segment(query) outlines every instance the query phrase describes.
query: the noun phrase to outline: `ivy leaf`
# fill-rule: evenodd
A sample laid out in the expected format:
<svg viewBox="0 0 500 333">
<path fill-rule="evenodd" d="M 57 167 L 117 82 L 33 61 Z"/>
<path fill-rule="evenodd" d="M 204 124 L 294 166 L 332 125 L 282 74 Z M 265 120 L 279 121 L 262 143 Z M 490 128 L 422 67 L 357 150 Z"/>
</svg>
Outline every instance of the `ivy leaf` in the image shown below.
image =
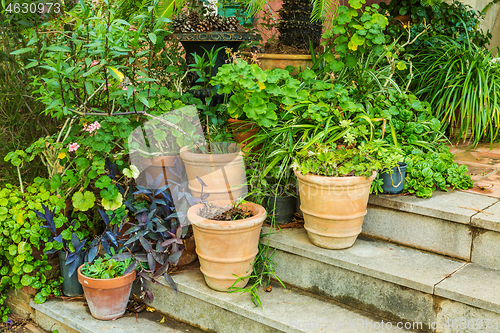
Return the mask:
<svg viewBox="0 0 500 333">
<path fill-rule="evenodd" d="M 93 207 L 95 202 L 95 196 L 92 192 L 88 191 L 83 192 L 85 193 L 80 192 L 76 192 L 72 197 L 72 199 L 73 207 L 78 210 L 82 211 L 86 211 Z"/>
<path fill-rule="evenodd" d="M 106 188 L 111 185 L 111 179 L 106 175 L 104 176 L 102 176 L 96 181 L 95 186 L 100 189 L 102 189 Z"/>
<path fill-rule="evenodd" d="M 62 179 L 60 174 L 55 174 L 50 181 L 50 186 L 52 190 L 59 188 L 62 184 Z"/>
</svg>

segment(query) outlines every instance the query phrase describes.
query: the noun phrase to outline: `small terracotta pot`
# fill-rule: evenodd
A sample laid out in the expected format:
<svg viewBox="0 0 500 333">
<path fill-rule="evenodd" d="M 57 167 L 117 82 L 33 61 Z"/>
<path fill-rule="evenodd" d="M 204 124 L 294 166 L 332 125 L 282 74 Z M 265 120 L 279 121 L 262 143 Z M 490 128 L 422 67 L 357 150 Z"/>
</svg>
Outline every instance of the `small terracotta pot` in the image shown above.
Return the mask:
<svg viewBox="0 0 500 333">
<path fill-rule="evenodd" d="M 372 177 L 327 177 L 309 174 L 303 175 L 299 172 L 295 172 L 299 183 L 299 189 L 301 204 L 300 208 L 304 216 L 305 228 L 312 243 L 320 247 L 331 249 L 341 249 L 351 247 L 362 230 L 362 224 L 367 211 L 367 205 L 371 184 L 375 178 L 377 173 L 373 172 Z"/>
<path fill-rule="evenodd" d="M 184 162 L 189 182 L 189 188 L 193 197 L 198 198 L 201 194 L 202 186 L 196 177 L 200 177 L 207 186 L 203 188 L 203 193 L 209 193 L 208 201 L 227 201 L 236 200 L 246 194 L 247 189 L 246 184 L 246 177 L 243 157 L 243 153 L 240 151 L 228 154 L 212 154 L 194 153 L 186 147 L 183 147 L 179 153 Z"/>
<path fill-rule="evenodd" d="M 201 271 L 204 275 L 207 285 L 211 288 L 220 291 L 227 291 L 236 282 L 237 278 L 251 275 L 255 258 L 258 252 L 258 244 L 262 225 L 267 215 L 265 210 L 262 206 L 246 201 L 243 205 L 252 211 L 254 215 L 247 219 L 231 221 L 222 221 L 208 220 L 199 216 L 198 212 L 202 208 L 202 204 L 195 205 L 188 210 L 187 217 L 192 224 L 196 245 L 196 251 L 199 258 Z M 240 281 L 233 286 L 237 287 L 243 287 L 248 283 L 248 279 Z M 225 201 L 226 205 L 231 203 Z"/>
<path fill-rule="evenodd" d="M 160 186 L 168 184 L 168 179 L 176 178 L 174 174 L 168 169 L 174 166 L 175 157 L 178 157 L 180 162 L 182 163 L 182 160 L 180 159 L 180 155 L 175 155 L 171 156 L 157 156 L 149 158 L 141 156 L 137 157 L 138 168 L 143 171 L 136 181 L 137 184 L 147 184 L 147 179 L 146 172 L 151 176 L 153 180 L 156 180 L 159 175 L 163 174 L 164 177 L 163 182 Z"/>
<path fill-rule="evenodd" d="M 81 284 L 92 316 L 100 320 L 112 320 L 121 317 L 125 312 L 128 301 L 131 291 L 132 285 L 136 277 L 136 272 L 134 271 L 124 276 L 111 279 L 95 279 L 84 276 L 81 272 L 83 265 L 78 268 L 78 280 Z"/>
<path fill-rule="evenodd" d="M 247 152 L 246 146 L 250 143 L 249 137 L 250 138 L 255 135 L 260 129 L 255 123 L 243 121 L 238 119 L 228 118 L 228 122 L 233 134 L 235 141 L 241 145 L 243 151 Z M 258 150 L 258 147 L 255 147 L 254 150 Z"/>
</svg>

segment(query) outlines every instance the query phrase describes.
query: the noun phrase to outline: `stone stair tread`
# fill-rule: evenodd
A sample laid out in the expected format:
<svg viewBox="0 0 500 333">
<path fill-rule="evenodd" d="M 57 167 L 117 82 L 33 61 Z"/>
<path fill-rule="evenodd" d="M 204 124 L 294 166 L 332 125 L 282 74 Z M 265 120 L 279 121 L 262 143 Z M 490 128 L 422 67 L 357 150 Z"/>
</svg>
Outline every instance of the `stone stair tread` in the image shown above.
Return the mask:
<svg viewBox="0 0 500 333">
<path fill-rule="evenodd" d="M 54 323 L 46 323 L 49 327 L 45 328 L 52 330 L 51 326 L 54 325 L 54 330 L 58 324 L 52 324 L 58 322 L 66 326 L 75 331 L 83 333 L 129 333 L 146 332 L 150 333 L 161 332 L 202 332 L 201 330 L 190 327 L 182 323 L 173 323 L 172 318 L 166 318 L 165 322 L 161 324 L 150 317 L 154 316 L 150 313 L 140 313 L 137 319 L 135 315 L 125 316 L 115 320 L 109 321 L 103 321 L 93 318 L 90 313 L 88 307 L 85 306 L 83 301 L 64 301 L 60 299 L 52 299 L 42 304 L 37 304 L 31 299 L 30 306 L 45 315 L 43 320 L 46 321 L 46 318 L 50 318 Z M 39 322 L 38 316 L 35 315 L 36 320 L 39 325 L 43 326 L 44 323 Z M 161 318 L 159 314 L 156 314 L 156 319 Z"/>
<path fill-rule="evenodd" d="M 435 287 L 435 294 L 439 296 L 457 301 L 466 304 L 491 311 L 496 313 L 500 313 L 500 290 L 498 287 L 500 284 L 500 271 L 486 268 L 472 263 L 462 268 L 451 276 L 444 280 Z"/>
<path fill-rule="evenodd" d="M 434 292 L 434 286 L 446 277 L 464 265 L 463 261 L 417 250 L 379 240 L 359 237 L 353 246 L 347 249 L 337 250 L 324 249 L 314 245 L 309 241 L 305 228 L 297 229 L 283 229 L 274 233 L 271 237 L 270 245 L 283 251 L 336 266 L 430 294 Z M 266 227 L 264 232 L 268 233 L 270 229 Z M 266 237 L 261 242 L 266 242 Z"/>
<path fill-rule="evenodd" d="M 409 196 L 399 195 L 370 195 L 368 203 L 374 205 L 403 211 L 456 222 L 470 225 L 471 219 L 474 215 L 478 214 L 478 210 L 482 210 L 498 202 L 499 199 L 471 193 L 459 191 L 455 191 L 445 192 L 436 190 L 431 198 L 420 198 L 413 195 Z"/>
<path fill-rule="evenodd" d="M 178 287 L 178 293 L 184 293 L 212 304 L 280 331 L 287 332 L 358 332 L 362 331 L 371 332 L 364 328 L 381 323 L 381 319 L 359 311 L 355 311 L 324 298 L 305 292 L 293 287 L 284 288 L 276 282 L 271 292 L 265 292 L 260 288 L 259 292 L 262 308 L 254 306 L 248 293 L 234 293 L 220 292 L 210 289 L 207 285 L 198 267 L 194 269 L 184 270 L 179 274 L 172 276 Z M 393 331 L 397 328 L 394 323 L 393 329 L 382 328 L 375 331 Z"/>
<path fill-rule="evenodd" d="M 500 201 L 490 206 L 473 216 L 471 221 L 471 225 L 486 229 L 495 231 L 500 232 Z"/>
</svg>

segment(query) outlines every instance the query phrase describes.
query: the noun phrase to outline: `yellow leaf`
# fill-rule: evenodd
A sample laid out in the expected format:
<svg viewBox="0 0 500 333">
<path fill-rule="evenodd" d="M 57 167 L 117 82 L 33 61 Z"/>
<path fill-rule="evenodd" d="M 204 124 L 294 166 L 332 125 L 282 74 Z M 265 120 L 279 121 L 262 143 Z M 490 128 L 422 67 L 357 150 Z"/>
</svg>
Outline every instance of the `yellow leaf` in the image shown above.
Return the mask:
<svg viewBox="0 0 500 333">
<path fill-rule="evenodd" d="M 397 65 L 397 69 L 399 70 L 403 70 L 406 69 L 406 65 L 405 63 L 400 61 Z"/>
<path fill-rule="evenodd" d="M 146 309 L 148 312 L 154 312 L 157 310 L 155 308 L 147 306 Z"/>
<path fill-rule="evenodd" d="M 20 224 L 24 224 L 24 217 L 22 212 L 19 212 L 16 216 L 16 222 Z"/>
<path fill-rule="evenodd" d="M 124 78 L 124 74 L 123 74 L 114 67 L 110 66 L 108 68 L 112 71 L 119 77 L 119 81 L 122 82 Z"/>
<path fill-rule="evenodd" d="M 160 323 L 164 323 L 165 321 L 165 317 L 162 317 L 161 321 L 160 319 Z"/>
<path fill-rule="evenodd" d="M 65 158 L 66 154 L 64 152 L 60 152 L 58 155 L 58 159 L 62 159 Z"/>
</svg>

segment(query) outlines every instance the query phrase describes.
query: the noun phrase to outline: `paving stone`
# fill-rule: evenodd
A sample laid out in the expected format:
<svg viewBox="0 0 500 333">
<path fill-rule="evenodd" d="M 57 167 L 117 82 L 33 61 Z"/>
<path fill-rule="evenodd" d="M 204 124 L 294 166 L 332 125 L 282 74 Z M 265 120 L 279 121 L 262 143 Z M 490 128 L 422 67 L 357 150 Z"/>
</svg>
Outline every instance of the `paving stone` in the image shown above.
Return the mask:
<svg viewBox="0 0 500 333">
<path fill-rule="evenodd" d="M 471 221 L 471 225 L 474 226 L 486 229 L 500 232 L 500 201 L 497 202 L 484 209 L 483 208 L 483 212 L 478 212 L 472 217 Z"/>
<path fill-rule="evenodd" d="M 273 255 L 273 261 L 276 265 L 275 270 L 278 277 L 285 282 L 304 289 L 310 292 L 330 298 L 335 301 L 373 314 L 395 322 L 426 322 L 430 320 L 436 320 L 432 295 L 401 286 L 342 268 L 306 258 L 298 255 L 279 250 Z"/>
<path fill-rule="evenodd" d="M 366 327 L 377 325 L 381 320 L 361 312 L 352 310 L 323 298 L 292 288 L 285 289 L 275 284 L 271 292 L 265 292 L 261 289 L 259 294 L 263 308 L 253 306 L 249 294 L 218 292 L 207 287 L 199 268 L 185 270 L 173 277 L 178 287 L 177 295 L 166 286 L 149 284 L 155 295 L 155 300 L 150 304 L 157 309 L 175 316 L 179 319 L 186 320 L 204 329 L 222 333 L 227 332 L 338 332 L 371 332 Z M 384 328 L 375 331 L 394 331 L 394 329 L 388 329 Z"/>
<path fill-rule="evenodd" d="M 325 249 L 315 246 L 310 242 L 304 229 L 285 229 L 272 235 L 270 244 L 278 249 L 304 257 L 346 269 L 386 281 L 427 293 L 432 294 L 434 285 L 446 276 L 463 265 L 462 261 L 431 254 L 378 240 L 364 239 L 359 238 L 351 248 L 340 250 L 333 250 Z M 266 233 L 270 230 L 266 228 Z"/>
<path fill-rule="evenodd" d="M 500 233 L 495 231 L 488 231 L 481 229 L 477 231 L 477 235 L 474 237 L 473 244 L 471 260 L 474 263 L 488 268 L 500 270 Z"/>
<path fill-rule="evenodd" d="M 433 323 L 433 327 L 437 327 L 436 333 L 457 333 L 498 332 L 500 331 L 500 314 L 486 310 L 470 306 L 462 303 L 444 299 L 436 300 L 437 322 Z"/>
<path fill-rule="evenodd" d="M 495 152 L 473 151 L 467 151 L 465 152 L 459 152 L 454 154 L 454 159 L 457 163 L 464 162 L 469 162 L 481 164 L 493 167 L 500 167 L 500 154 Z"/>
<path fill-rule="evenodd" d="M 490 206 L 498 201 L 497 199 L 475 194 L 459 191 L 444 192 L 442 191 L 435 191 L 430 199 L 419 198 L 415 196 L 404 196 L 400 195 L 396 196 L 384 195 L 370 195 L 369 200 L 370 204 L 379 206 L 408 212 L 436 218 L 446 220 L 457 222 L 465 224 L 469 224 L 472 216 L 477 213 L 478 208 L 480 210 Z"/>
<path fill-rule="evenodd" d="M 500 288 L 497 287 L 500 285 L 500 273 L 496 270 L 490 269 L 474 264 L 469 264 L 435 286 L 435 292 L 436 295 L 472 306 L 500 314 Z"/>
<path fill-rule="evenodd" d="M 51 332 L 57 329 L 61 333 L 73 333 L 77 332 L 84 333 L 135 333 L 140 332 L 155 333 L 166 332 L 164 333 L 184 331 L 185 332 L 202 332 L 199 330 L 185 325 L 181 323 L 173 323 L 171 319 L 166 318 L 165 322 L 161 324 L 156 320 L 151 319 L 150 316 L 156 316 L 158 320 L 162 318 L 159 314 L 141 313 L 137 319 L 135 315 L 125 316 L 115 320 L 107 321 L 98 320 L 92 317 L 87 307 L 80 301 L 63 301 L 59 299 L 53 299 L 41 304 L 35 304 L 32 300 L 30 304 L 36 311 L 34 318 L 35 322 L 43 328 Z"/>
<path fill-rule="evenodd" d="M 465 260 L 470 260 L 471 254 L 472 234 L 469 226 L 464 224 L 406 212 L 374 205 L 369 205 L 367 215 L 365 216 L 362 228 L 362 234 L 387 240 L 408 246 L 454 257 Z"/>
</svg>

